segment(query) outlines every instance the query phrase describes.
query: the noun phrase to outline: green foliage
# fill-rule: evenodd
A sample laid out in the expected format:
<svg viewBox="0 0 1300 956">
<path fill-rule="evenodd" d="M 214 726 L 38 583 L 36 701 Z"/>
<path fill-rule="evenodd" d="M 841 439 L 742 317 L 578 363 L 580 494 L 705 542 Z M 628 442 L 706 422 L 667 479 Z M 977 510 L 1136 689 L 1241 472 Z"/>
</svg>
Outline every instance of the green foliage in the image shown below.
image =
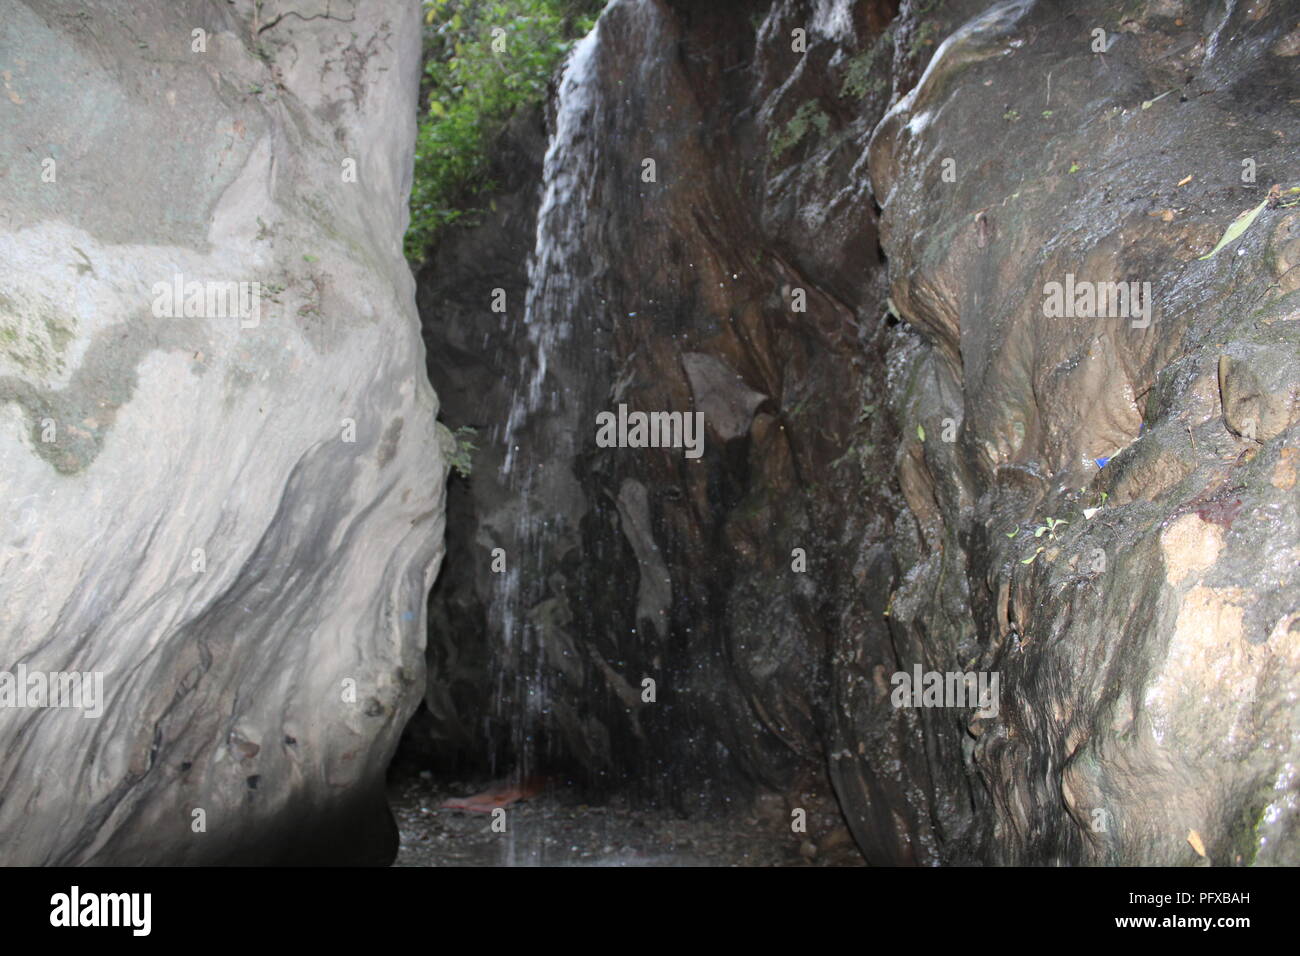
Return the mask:
<svg viewBox="0 0 1300 956">
<path fill-rule="evenodd" d="M 770 146 L 772 158 L 779 158 L 785 151 L 801 142 L 814 127 L 819 135 L 824 135 L 829 128 L 830 118 L 820 107 L 815 100 L 809 100 L 802 104 L 788 122 L 770 138 Z"/>
<path fill-rule="evenodd" d="M 871 73 L 880 52 L 892 44 L 892 35 L 885 31 L 871 48 L 847 61 L 840 96 L 861 99 L 872 93 L 878 93 L 884 89 L 884 80 L 880 77 L 871 78 Z"/>
<path fill-rule="evenodd" d="M 473 211 L 478 198 L 492 186 L 488 177 L 489 151 L 495 137 L 517 110 L 542 102 L 548 83 L 576 38 L 589 31 L 604 0 L 425 0 L 423 108 L 417 139 L 411 202 L 411 223 L 404 243 L 407 258 L 418 263 L 440 229 Z"/>
<path fill-rule="evenodd" d="M 473 441 L 477 434 L 477 430 L 469 426 L 463 426 L 456 429 L 452 436 L 456 446 L 449 457 L 449 466 L 462 477 L 468 479 L 472 473 L 472 455 L 479 449 Z"/>
</svg>

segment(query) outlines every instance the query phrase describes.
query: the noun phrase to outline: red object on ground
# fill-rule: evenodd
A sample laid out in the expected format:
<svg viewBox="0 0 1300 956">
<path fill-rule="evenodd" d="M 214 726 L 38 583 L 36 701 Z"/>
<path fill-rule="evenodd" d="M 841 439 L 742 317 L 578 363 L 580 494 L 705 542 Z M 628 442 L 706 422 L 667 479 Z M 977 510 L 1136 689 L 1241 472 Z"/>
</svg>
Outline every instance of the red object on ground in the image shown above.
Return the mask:
<svg viewBox="0 0 1300 956">
<path fill-rule="evenodd" d="M 504 782 L 492 785 L 488 789 L 466 797 L 450 798 L 439 805 L 439 809 L 456 810 L 480 813 L 489 813 L 495 809 L 531 799 L 543 791 L 545 784 L 544 777 L 530 777 L 519 783 Z"/>
</svg>

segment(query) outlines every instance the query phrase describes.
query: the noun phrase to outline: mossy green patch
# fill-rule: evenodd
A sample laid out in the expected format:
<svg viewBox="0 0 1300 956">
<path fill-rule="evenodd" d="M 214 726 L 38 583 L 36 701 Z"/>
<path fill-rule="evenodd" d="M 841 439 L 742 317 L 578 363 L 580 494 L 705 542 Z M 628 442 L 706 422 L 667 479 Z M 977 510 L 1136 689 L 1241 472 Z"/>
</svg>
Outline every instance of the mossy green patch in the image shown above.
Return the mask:
<svg viewBox="0 0 1300 956">
<path fill-rule="evenodd" d="M 75 318 L 62 314 L 48 303 L 38 300 L 0 295 L 0 370 L 6 366 L 18 372 L 22 377 L 34 380 L 44 380 L 65 370 L 65 353 L 75 334 L 77 323 Z"/>
<path fill-rule="evenodd" d="M 825 135 L 829 128 L 830 118 L 814 99 L 800 105 L 791 119 L 771 136 L 769 144 L 770 154 L 774 159 L 778 158 L 786 151 L 801 142 L 814 130 L 820 135 Z"/>
<path fill-rule="evenodd" d="M 0 374 L 0 403 L 12 402 L 21 408 L 26 418 L 33 451 L 63 475 L 75 474 L 87 467 L 98 454 L 120 408 L 130 400 L 138 383 L 138 367 L 145 355 L 158 350 L 188 353 L 212 348 L 201 331 L 192 324 L 146 316 L 98 333 L 91 341 L 66 386 L 52 386 L 33 375 Z M 0 328 L 16 332 L 22 341 L 22 328 L 0 317 Z M 39 331 L 43 338 L 49 336 L 42 323 Z M 54 315 L 57 325 L 64 321 Z"/>
<path fill-rule="evenodd" d="M 1229 850 L 1231 857 L 1228 862 L 1232 864 L 1254 865 L 1261 846 L 1260 828 L 1264 821 L 1267 807 L 1267 800 L 1257 797 L 1255 801 L 1246 801 L 1236 821 L 1231 827 L 1229 833 Z"/>
<path fill-rule="evenodd" d="M 851 58 L 847 62 L 840 93 L 842 97 L 864 98 L 869 94 L 881 92 L 884 88 L 885 82 L 883 75 L 872 77 L 872 72 L 882 52 L 892 46 L 892 35 L 886 31 L 871 48 Z"/>
</svg>

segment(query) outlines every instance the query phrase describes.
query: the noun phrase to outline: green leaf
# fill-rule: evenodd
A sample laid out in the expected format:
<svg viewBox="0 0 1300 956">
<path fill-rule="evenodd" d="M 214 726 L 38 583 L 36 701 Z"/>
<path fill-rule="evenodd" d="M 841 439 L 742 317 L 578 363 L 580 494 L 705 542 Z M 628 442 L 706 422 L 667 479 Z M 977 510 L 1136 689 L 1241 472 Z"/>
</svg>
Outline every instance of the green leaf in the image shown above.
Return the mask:
<svg viewBox="0 0 1300 956">
<path fill-rule="evenodd" d="M 917 435 L 919 439 L 923 442 L 925 441 L 926 437 L 925 431 L 922 425 L 918 424 L 917 429 Z"/>
<path fill-rule="evenodd" d="M 1043 525 L 1038 527 L 1035 531 L 1034 535 L 1035 539 L 1040 537 L 1049 530 L 1047 526 Z"/>
<path fill-rule="evenodd" d="M 1018 528 L 1009 533 L 1004 533 L 1006 537 L 1011 539 L 1015 538 L 1018 534 L 1020 529 Z"/>
<path fill-rule="evenodd" d="M 1020 561 L 1021 565 L 1026 565 L 1032 563 L 1036 559 L 1038 552 L 1036 552 L 1029 557 Z"/>
<path fill-rule="evenodd" d="M 1199 257 L 1200 262 L 1211 258 L 1227 245 L 1243 235 L 1250 227 L 1268 203 L 1267 198 L 1252 209 L 1242 213 L 1231 223 L 1213 250 L 1205 256 Z"/>
</svg>

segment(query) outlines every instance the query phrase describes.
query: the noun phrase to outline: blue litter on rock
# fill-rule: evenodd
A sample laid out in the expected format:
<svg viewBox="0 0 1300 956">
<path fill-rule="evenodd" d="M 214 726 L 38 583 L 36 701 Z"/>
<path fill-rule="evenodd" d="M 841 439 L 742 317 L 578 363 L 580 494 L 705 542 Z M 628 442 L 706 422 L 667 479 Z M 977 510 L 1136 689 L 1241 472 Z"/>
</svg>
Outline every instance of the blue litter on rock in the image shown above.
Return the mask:
<svg viewBox="0 0 1300 956">
<path fill-rule="evenodd" d="M 1095 459 L 1094 460 L 1098 468 L 1100 469 L 1104 468 L 1111 458 L 1108 456 Z"/>
</svg>

